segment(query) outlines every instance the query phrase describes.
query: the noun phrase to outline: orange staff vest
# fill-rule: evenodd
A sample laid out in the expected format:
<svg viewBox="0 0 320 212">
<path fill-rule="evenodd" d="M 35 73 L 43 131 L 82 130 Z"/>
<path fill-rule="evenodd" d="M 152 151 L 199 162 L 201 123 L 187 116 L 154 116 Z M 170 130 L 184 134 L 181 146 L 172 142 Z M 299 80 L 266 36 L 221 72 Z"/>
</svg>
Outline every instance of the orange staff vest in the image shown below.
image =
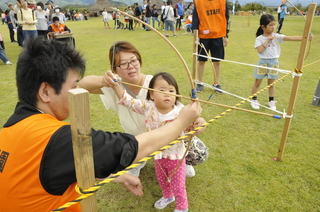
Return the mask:
<svg viewBox="0 0 320 212">
<path fill-rule="evenodd" d="M 76 199 L 78 195 L 74 189 L 76 183 L 71 184 L 63 195 L 53 195 L 47 192 L 43 187 L 40 180 L 40 169 L 42 157 L 46 147 L 52 135 L 61 127 L 70 123 L 62 122 L 47 114 L 35 114 L 24 119 L 11 126 L 3 128 L 0 134 L 0 211 L 11 212 L 45 212 L 53 210 L 72 200 Z M 80 203 L 70 207 L 63 211 L 74 212 L 80 212 Z"/>
</svg>

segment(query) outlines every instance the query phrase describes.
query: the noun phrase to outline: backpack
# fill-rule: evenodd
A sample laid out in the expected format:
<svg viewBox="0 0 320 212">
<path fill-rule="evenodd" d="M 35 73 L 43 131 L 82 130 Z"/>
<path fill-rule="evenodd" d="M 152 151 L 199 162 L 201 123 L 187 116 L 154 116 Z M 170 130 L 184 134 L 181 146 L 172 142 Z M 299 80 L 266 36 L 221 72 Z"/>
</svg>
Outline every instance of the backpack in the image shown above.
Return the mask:
<svg viewBox="0 0 320 212">
<path fill-rule="evenodd" d="M 168 13 L 170 9 L 169 7 L 166 14 L 165 15 L 165 11 L 167 7 L 166 6 L 163 10 L 162 14 L 161 15 L 161 21 L 163 22 L 167 19 Z"/>
<path fill-rule="evenodd" d="M 136 6 L 135 11 L 135 16 L 140 16 L 141 14 L 141 12 L 138 6 L 137 8 Z"/>
</svg>

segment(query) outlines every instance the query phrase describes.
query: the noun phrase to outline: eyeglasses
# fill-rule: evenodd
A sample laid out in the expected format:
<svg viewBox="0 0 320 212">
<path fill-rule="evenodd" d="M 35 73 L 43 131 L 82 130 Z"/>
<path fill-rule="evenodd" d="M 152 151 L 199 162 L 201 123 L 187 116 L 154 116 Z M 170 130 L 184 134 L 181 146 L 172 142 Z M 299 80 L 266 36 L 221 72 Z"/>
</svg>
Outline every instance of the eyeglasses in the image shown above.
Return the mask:
<svg viewBox="0 0 320 212">
<path fill-rule="evenodd" d="M 118 67 L 123 70 L 124 70 L 128 69 L 130 64 L 133 66 L 136 66 L 140 64 L 140 59 L 135 59 L 128 62 L 124 63 L 123 63 L 119 65 L 115 66 Z"/>
</svg>

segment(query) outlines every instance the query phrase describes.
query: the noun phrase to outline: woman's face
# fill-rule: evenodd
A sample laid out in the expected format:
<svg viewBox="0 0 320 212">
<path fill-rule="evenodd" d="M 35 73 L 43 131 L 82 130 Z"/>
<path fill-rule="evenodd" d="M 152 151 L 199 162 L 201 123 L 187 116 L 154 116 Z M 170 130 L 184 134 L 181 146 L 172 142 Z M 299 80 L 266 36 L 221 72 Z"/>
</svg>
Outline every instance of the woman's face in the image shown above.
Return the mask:
<svg viewBox="0 0 320 212">
<path fill-rule="evenodd" d="M 142 76 L 140 72 L 140 63 L 139 63 L 135 66 L 129 63 L 138 59 L 136 55 L 133 53 L 129 52 L 125 52 L 121 51 L 120 53 L 119 51 L 120 60 L 116 66 L 117 66 L 121 65 L 127 68 L 124 69 L 119 67 L 116 67 L 116 74 L 117 74 L 121 77 L 124 82 L 126 82 L 134 84 L 138 84 L 141 82 Z M 129 65 L 126 67 L 125 64 Z"/>
<path fill-rule="evenodd" d="M 23 0 L 21 0 L 21 5 L 23 8 L 27 8 L 28 4 L 27 1 Z"/>
</svg>

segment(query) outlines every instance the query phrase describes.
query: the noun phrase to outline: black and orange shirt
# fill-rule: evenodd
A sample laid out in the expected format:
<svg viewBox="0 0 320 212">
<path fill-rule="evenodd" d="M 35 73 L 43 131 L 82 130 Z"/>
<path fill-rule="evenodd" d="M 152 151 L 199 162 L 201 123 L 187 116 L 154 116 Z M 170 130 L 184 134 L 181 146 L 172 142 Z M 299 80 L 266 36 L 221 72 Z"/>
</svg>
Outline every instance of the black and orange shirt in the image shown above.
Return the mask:
<svg viewBox="0 0 320 212">
<path fill-rule="evenodd" d="M 79 196 L 74 189 L 76 182 L 76 177 L 72 146 L 72 142 L 70 124 L 56 119 L 50 115 L 42 113 L 30 105 L 23 103 L 18 103 L 14 113 L 3 127 L 0 134 L 0 211 L 13 212 L 21 211 L 25 212 L 44 211 L 50 211 L 57 208 L 70 201 L 75 199 Z M 124 133 L 114 133 L 92 130 L 92 143 L 94 159 L 95 178 L 104 178 L 112 174 L 124 169 L 131 164 L 137 155 L 138 147 L 138 143 L 134 136 Z M 79 204 L 69 208 L 64 211 L 80 212 Z"/>
<path fill-rule="evenodd" d="M 199 30 L 199 38 L 204 39 L 221 38 L 227 36 L 227 26 L 229 18 L 229 13 L 226 0 L 194 0 L 194 4 L 195 4 L 194 8 L 192 26 L 192 30 Z"/>
<path fill-rule="evenodd" d="M 58 28 L 54 23 L 52 24 L 50 24 L 48 28 L 48 32 L 61 32 L 66 31 L 70 32 L 70 29 L 64 24 L 60 23 Z"/>
</svg>

